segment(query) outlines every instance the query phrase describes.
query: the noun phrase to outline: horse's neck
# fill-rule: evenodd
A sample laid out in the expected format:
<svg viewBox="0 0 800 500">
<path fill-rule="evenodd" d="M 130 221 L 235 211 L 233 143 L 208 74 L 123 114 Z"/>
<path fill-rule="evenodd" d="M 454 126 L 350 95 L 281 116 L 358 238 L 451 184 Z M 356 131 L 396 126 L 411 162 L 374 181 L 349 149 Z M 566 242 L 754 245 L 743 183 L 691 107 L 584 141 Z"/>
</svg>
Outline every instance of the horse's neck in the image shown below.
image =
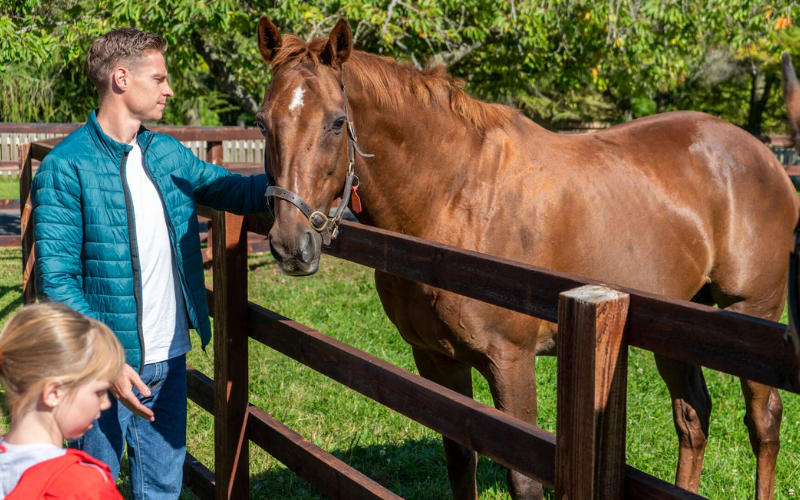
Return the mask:
<svg viewBox="0 0 800 500">
<path fill-rule="evenodd" d="M 362 91 L 355 82 L 348 86 L 348 95 L 361 149 L 375 157 L 357 159 L 356 172 L 360 180 L 358 192 L 362 199 L 363 213 L 356 215 L 361 222 L 397 232 L 421 236 L 430 236 L 431 226 L 437 218 L 432 215 L 447 209 L 454 196 L 465 196 L 463 183 L 466 168 L 473 168 L 469 161 L 470 157 L 477 155 L 483 147 L 481 137 L 446 109 L 433 105 L 422 105 L 412 98 L 406 108 L 399 111 L 388 109 L 376 102 L 369 90 Z M 455 151 L 452 145 L 454 138 L 458 138 L 459 147 Z"/>
</svg>

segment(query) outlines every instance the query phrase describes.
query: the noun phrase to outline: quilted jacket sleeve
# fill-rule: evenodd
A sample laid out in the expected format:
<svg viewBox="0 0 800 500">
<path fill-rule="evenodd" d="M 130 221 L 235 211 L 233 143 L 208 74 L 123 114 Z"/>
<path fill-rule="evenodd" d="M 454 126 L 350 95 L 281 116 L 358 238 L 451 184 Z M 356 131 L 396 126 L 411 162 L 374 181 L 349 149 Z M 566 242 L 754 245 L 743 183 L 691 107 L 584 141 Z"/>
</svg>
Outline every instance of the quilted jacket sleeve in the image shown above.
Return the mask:
<svg viewBox="0 0 800 500">
<path fill-rule="evenodd" d="M 82 289 L 82 268 L 81 255 L 83 243 L 83 230 L 79 180 L 73 167 L 66 161 L 51 154 L 47 156 L 40 166 L 33 180 L 31 192 L 35 243 L 35 264 L 37 292 L 40 298 L 63 303 L 83 314 L 94 317 Z"/>
<path fill-rule="evenodd" d="M 267 211 L 265 196 L 267 185 L 267 178 L 265 174 L 250 176 L 244 176 L 240 174 L 230 173 L 222 167 L 202 161 L 195 156 L 189 149 L 178 143 L 185 162 L 191 165 L 190 170 L 193 176 L 193 182 L 194 196 L 196 203 L 240 215 L 244 215 L 260 213 Z"/>
</svg>

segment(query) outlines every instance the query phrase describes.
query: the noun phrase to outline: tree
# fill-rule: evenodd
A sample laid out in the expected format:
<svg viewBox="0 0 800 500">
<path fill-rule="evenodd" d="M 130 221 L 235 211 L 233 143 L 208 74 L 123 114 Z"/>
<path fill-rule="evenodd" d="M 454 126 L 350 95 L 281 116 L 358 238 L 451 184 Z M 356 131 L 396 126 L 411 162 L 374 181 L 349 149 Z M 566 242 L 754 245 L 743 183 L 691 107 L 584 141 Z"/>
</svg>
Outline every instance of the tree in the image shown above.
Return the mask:
<svg viewBox="0 0 800 500">
<path fill-rule="evenodd" d="M 340 15 L 345 15 L 353 27 L 357 49 L 402 59 L 420 67 L 432 61 L 446 65 L 453 74 L 466 82 L 469 91 L 483 98 L 518 106 L 537 121 L 554 127 L 571 120 L 621 121 L 670 109 L 702 109 L 716 113 L 757 133 L 766 112 L 768 126 L 774 126 L 781 111 L 772 108 L 780 52 L 797 36 L 791 21 L 791 4 L 786 0 L 766 4 L 749 0 L 612 0 L 608 1 L 554 0 L 541 1 L 497 0 L 325 0 L 314 2 L 290 0 L 253 3 L 242 0 L 163 0 L 146 5 L 134 0 L 64 0 L 54 5 L 36 0 L 17 2 L 0 0 L 0 120 L 81 121 L 95 104 L 94 92 L 83 68 L 85 53 L 93 39 L 112 27 L 131 26 L 161 34 L 170 42 L 167 60 L 176 96 L 165 117 L 169 123 L 213 124 L 251 121 L 271 77 L 257 51 L 253 35 L 259 16 L 266 14 L 283 30 L 308 39 L 326 35 Z M 35 99 L 25 100 L 18 90 L 27 85 Z M 733 68 L 720 80 L 719 68 Z M 728 97 L 727 105 L 720 104 L 720 92 Z"/>
</svg>

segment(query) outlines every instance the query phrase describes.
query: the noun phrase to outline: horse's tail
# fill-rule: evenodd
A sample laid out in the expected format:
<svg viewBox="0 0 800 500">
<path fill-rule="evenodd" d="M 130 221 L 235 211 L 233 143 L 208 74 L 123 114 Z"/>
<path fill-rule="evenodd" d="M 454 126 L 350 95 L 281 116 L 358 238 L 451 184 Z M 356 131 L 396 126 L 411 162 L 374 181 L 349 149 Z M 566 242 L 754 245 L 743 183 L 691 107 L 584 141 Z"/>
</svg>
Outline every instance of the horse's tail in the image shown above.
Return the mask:
<svg viewBox="0 0 800 500">
<path fill-rule="evenodd" d="M 800 84 L 794 69 L 791 58 L 788 53 L 783 53 L 782 57 L 783 67 L 782 74 L 783 89 L 786 106 L 792 134 L 792 139 L 796 150 L 800 153 Z"/>
</svg>

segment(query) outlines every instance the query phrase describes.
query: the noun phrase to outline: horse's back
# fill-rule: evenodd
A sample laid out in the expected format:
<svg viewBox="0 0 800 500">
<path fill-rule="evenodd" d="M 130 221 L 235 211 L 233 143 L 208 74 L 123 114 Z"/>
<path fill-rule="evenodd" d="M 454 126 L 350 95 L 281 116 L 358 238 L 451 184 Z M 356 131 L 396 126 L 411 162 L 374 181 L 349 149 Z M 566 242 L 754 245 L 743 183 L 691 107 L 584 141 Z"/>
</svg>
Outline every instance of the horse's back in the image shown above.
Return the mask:
<svg viewBox="0 0 800 500">
<path fill-rule="evenodd" d="M 739 275 L 765 272 L 764 263 L 784 258 L 791 243 L 791 231 L 797 218 L 798 201 L 789 179 L 770 150 L 744 130 L 703 113 L 675 112 L 635 120 L 598 133 L 576 136 L 552 136 L 548 145 L 537 144 L 537 157 L 547 159 L 547 164 L 519 165 L 531 172 L 523 184 L 531 194 L 521 210 L 523 220 L 533 221 L 526 245 L 517 245 L 517 260 L 684 299 L 690 298 L 722 268 L 734 266 Z M 521 189 L 508 186 L 499 189 Z"/>
</svg>

